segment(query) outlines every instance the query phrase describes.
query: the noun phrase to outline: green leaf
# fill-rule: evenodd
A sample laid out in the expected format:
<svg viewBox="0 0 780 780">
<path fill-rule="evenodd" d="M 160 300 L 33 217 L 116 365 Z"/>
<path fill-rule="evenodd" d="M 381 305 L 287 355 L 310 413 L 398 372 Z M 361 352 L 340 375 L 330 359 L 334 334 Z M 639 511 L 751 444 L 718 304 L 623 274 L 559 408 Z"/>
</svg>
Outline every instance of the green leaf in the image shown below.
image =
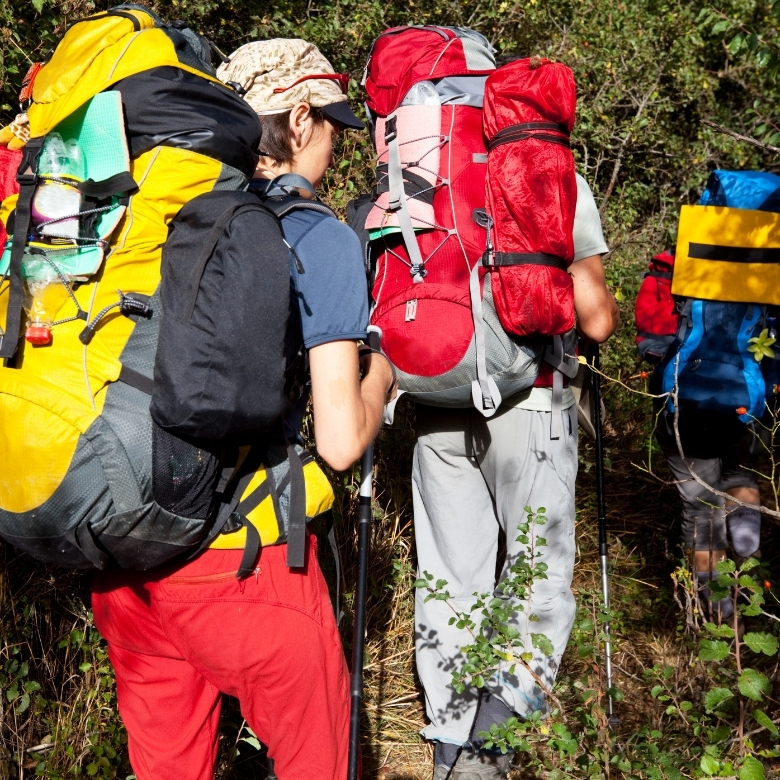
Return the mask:
<svg viewBox="0 0 780 780">
<path fill-rule="evenodd" d="M 733 55 L 737 55 L 740 51 L 742 47 L 745 40 L 745 36 L 739 32 L 732 40 L 728 45 L 729 50 Z"/>
<path fill-rule="evenodd" d="M 729 646 L 725 641 L 719 640 L 709 640 L 705 639 L 700 642 L 699 658 L 704 661 L 721 661 L 728 657 L 730 653 Z"/>
<path fill-rule="evenodd" d="M 85 662 L 79 665 L 80 672 L 81 671 L 85 673 L 91 669 L 92 667 L 90 663 L 86 662 Z"/>
<path fill-rule="evenodd" d="M 764 780 L 765 777 L 763 764 L 755 758 L 751 756 L 747 756 L 739 770 L 738 774 L 739 780 Z"/>
<path fill-rule="evenodd" d="M 753 717 L 757 723 L 767 729 L 772 734 L 776 736 L 780 735 L 780 732 L 777 727 L 769 717 L 760 709 L 757 709 L 752 712 Z"/>
<path fill-rule="evenodd" d="M 258 739 L 254 736 L 250 736 L 246 737 L 242 737 L 241 741 L 245 742 L 252 746 L 256 750 L 261 750 L 261 744 Z"/>
<path fill-rule="evenodd" d="M 713 25 L 712 32 L 715 35 L 719 34 L 723 32 L 728 29 L 731 25 L 731 21 L 726 19 L 721 19 Z"/>
<path fill-rule="evenodd" d="M 652 698 L 655 698 L 661 693 L 665 690 L 664 687 L 665 686 L 657 685 L 652 688 L 651 693 Z"/>
<path fill-rule="evenodd" d="M 93 762 L 88 764 L 86 768 L 87 775 L 91 776 L 95 776 L 97 773 L 99 768 L 97 764 Z"/>
<path fill-rule="evenodd" d="M 749 632 L 744 635 L 743 640 L 746 645 L 755 653 L 763 653 L 769 656 L 776 655 L 779 647 L 777 638 L 770 633 Z"/>
<path fill-rule="evenodd" d="M 41 13 L 45 0 L 32 0 L 32 4 L 35 9 L 38 13 Z"/>
<path fill-rule="evenodd" d="M 741 673 L 738 679 L 738 686 L 739 690 L 742 695 L 755 701 L 760 701 L 763 694 L 771 692 L 771 685 L 767 677 L 756 670 L 748 668 Z"/>
<path fill-rule="evenodd" d="M 734 629 L 731 627 L 724 624 L 718 626 L 713 623 L 706 622 L 704 626 L 710 634 L 716 637 L 724 639 L 732 639 L 734 636 Z"/>
<path fill-rule="evenodd" d="M 700 766 L 704 773 L 709 776 L 715 775 L 720 770 L 720 762 L 712 756 L 706 754 L 701 757 Z"/>
<path fill-rule="evenodd" d="M 708 712 L 714 711 L 719 706 L 733 697 L 733 693 L 728 689 L 720 687 L 710 689 L 705 696 L 705 707 Z"/>
<path fill-rule="evenodd" d="M 14 711 L 18 714 L 20 714 L 27 710 L 30 704 L 30 697 L 28 693 L 24 693 L 19 699 Z"/>
<path fill-rule="evenodd" d="M 533 647 L 540 650 L 544 655 L 549 656 L 553 655 L 554 651 L 554 647 L 550 639 L 545 635 L 532 633 L 531 635 Z"/>
</svg>

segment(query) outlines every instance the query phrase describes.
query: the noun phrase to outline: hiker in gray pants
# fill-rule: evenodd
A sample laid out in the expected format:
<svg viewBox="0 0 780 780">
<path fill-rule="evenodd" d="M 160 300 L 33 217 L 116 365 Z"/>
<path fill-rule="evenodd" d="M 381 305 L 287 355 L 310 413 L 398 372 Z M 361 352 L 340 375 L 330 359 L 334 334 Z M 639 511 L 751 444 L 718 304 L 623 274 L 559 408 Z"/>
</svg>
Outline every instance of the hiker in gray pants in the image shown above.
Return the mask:
<svg viewBox="0 0 780 780">
<path fill-rule="evenodd" d="M 530 665 L 547 688 L 551 690 L 573 623 L 576 608 L 571 586 L 575 554 L 575 481 L 577 470 L 577 412 L 571 388 L 564 389 L 559 438 L 551 439 L 552 389 L 539 385 L 504 401 L 499 411 L 488 420 L 475 410 L 417 406 L 417 436 L 412 477 L 416 543 L 419 571 L 447 581 L 454 608 L 466 611 L 474 602 L 474 594 L 494 591 L 500 528 L 507 538 L 507 557 L 501 577 L 527 549 L 516 540 L 518 524 L 525 519 L 524 506 L 546 509 L 547 524 L 535 528 L 546 541 L 536 561 L 548 563 L 547 578 L 534 582 L 531 600 L 515 613 L 512 623 L 527 640 L 527 651 L 534 653 Z M 506 669 L 490 680 L 482 694 L 472 688 L 459 695 L 452 687 L 452 672 L 462 664 L 461 647 L 473 641 L 469 631 L 449 624 L 453 614 L 446 602 L 424 599 L 428 592 L 419 589 L 415 600 L 417 672 L 424 687 L 429 724 L 421 733 L 435 744 L 435 779 L 482 780 L 506 777 L 512 756 L 481 750 L 477 734 L 515 714 L 523 717 L 546 708 L 544 693 L 527 671 L 517 666 L 513 675 Z M 575 261 L 570 270 L 574 281 L 575 308 L 580 334 L 594 342 L 606 341 L 618 323 L 618 307 L 606 284 L 601 257 L 607 250 L 596 205 L 587 183 L 578 175 L 578 196 L 574 227 Z M 547 635 L 555 649 L 551 657 L 531 647 L 530 632 Z M 528 615 L 539 617 L 529 625 Z"/>
</svg>

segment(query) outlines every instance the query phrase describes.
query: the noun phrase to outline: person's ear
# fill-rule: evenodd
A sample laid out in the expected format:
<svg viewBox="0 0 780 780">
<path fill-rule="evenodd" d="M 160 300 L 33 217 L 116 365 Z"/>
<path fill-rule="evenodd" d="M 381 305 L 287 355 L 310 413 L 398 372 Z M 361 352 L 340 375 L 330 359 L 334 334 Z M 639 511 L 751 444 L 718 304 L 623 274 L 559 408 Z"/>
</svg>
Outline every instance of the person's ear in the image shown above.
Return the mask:
<svg viewBox="0 0 780 780">
<path fill-rule="evenodd" d="M 309 104 L 305 102 L 299 102 L 291 109 L 289 121 L 290 125 L 291 139 L 294 151 L 299 151 L 306 143 L 311 130 L 312 120 L 310 108 Z"/>
</svg>

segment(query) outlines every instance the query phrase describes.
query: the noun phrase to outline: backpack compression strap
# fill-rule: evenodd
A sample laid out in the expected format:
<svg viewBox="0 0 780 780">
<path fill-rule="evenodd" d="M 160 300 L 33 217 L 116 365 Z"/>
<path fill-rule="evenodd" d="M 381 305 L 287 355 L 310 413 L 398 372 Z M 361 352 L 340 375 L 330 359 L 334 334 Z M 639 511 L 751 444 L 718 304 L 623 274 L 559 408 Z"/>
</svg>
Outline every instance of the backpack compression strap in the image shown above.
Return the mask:
<svg viewBox="0 0 780 780">
<path fill-rule="evenodd" d="M 44 136 L 30 139 L 24 148 L 24 153 L 17 172 L 16 179 L 19 184 L 19 194 L 15 211 L 14 231 L 9 268 L 9 297 L 4 330 L 0 347 L 0 357 L 4 358 L 6 367 L 11 367 L 11 360 L 17 351 L 22 322 L 23 285 L 21 266 L 31 221 L 32 200 L 36 189 L 38 160 L 43 147 Z"/>
<path fill-rule="evenodd" d="M 570 148 L 569 131 L 565 125 L 545 122 L 529 122 L 512 125 L 504 128 L 495 134 L 487 143 L 488 152 L 501 145 L 531 139 L 539 140 L 557 144 Z"/>
<path fill-rule="evenodd" d="M 579 362 L 566 355 L 562 336 L 552 336 L 552 349 L 546 348 L 544 354 L 544 361 L 553 367 L 553 380 L 551 414 L 551 439 L 559 439 L 561 434 L 561 424 L 560 413 L 562 409 L 563 391 L 563 376 L 573 379 L 577 374 L 579 366 Z"/>
</svg>

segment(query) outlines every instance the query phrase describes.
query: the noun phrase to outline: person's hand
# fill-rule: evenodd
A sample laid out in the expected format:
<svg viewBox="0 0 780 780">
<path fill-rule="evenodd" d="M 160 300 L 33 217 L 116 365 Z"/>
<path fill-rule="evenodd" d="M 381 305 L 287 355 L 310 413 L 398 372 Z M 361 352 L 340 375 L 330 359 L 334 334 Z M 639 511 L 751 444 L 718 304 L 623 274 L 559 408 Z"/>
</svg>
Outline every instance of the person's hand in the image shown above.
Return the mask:
<svg viewBox="0 0 780 780">
<path fill-rule="evenodd" d="M 361 375 L 364 380 L 370 373 L 378 378 L 383 380 L 383 384 L 387 387 L 386 398 L 385 403 L 388 403 L 394 399 L 397 393 L 398 382 L 392 366 L 388 358 L 382 353 L 376 351 L 367 345 L 361 345 L 359 352 Z"/>
</svg>

